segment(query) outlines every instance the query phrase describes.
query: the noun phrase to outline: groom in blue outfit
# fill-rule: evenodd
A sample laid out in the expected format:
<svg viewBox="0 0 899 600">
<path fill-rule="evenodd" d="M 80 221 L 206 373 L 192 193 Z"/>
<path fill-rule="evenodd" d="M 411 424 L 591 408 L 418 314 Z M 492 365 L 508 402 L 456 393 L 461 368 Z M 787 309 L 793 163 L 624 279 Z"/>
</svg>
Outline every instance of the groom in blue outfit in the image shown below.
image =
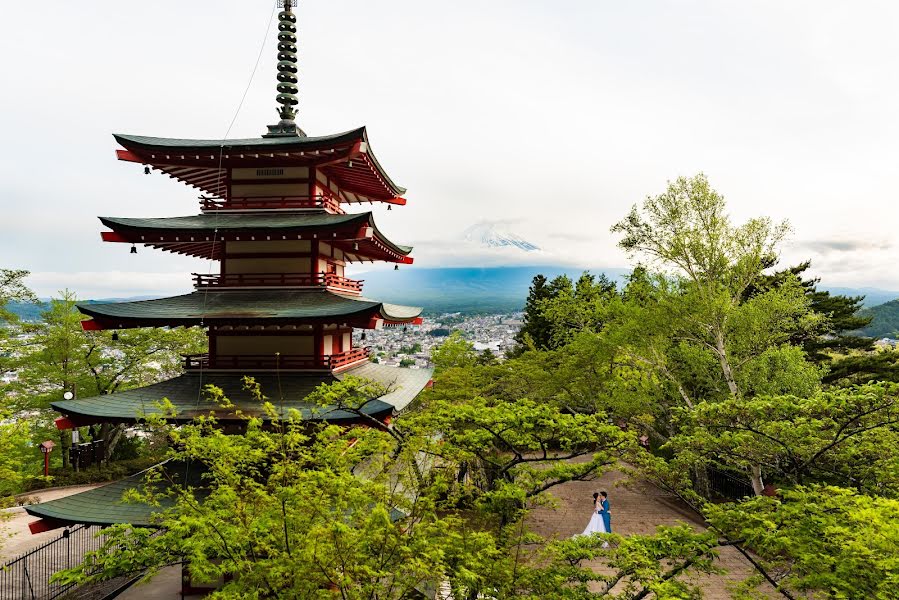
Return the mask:
<svg viewBox="0 0 899 600">
<path fill-rule="evenodd" d="M 610 533 L 612 532 L 611 525 L 610 504 L 608 499 L 608 495 L 606 491 L 600 491 L 601 503 L 601 509 L 597 511 L 603 520 L 606 532 Z"/>
</svg>

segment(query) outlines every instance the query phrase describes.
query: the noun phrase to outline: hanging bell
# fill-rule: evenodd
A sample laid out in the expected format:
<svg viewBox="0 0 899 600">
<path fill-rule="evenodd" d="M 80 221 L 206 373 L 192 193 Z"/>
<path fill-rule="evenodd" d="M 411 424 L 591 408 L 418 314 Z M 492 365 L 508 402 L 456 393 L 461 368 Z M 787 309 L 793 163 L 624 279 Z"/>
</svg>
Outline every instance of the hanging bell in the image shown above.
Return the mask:
<svg viewBox="0 0 899 600">
<path fill-rule="evenodd" d="M 144 173 L 145 175 L 149 175 L 151 174 L 151 170 L 149 166 L 145 166 L 144 169 Z"/>
<path fill-rule="evenodd" d="M 366 339 L 366 333 L 367 332 L 363 331 L 360 338 L 363 341 L 367 340 Z"/>
<path fill-rule="evenodd" d="M 394 269 L 395 271 L 399 270 L 399 268 L 398 264 L 396 265 L 395 265 Z"/>
<path fill-rule="evenodd" d="M 137 249 L 135 244 L 132 244 L 130 251 L 131 254 L 137 254 Z"/>
<path fill-rule="evenodd" d="M 387 209 L 388 211 L 392 210 L 392 206 L 390 205 L 388 205 Z"/>
<path fill-rule="evenodd" d="M 111 337 L 112 341 L 118 341 L 119 339 L 119 335 L 117 332 L 113 332 Z"/>
</svg>

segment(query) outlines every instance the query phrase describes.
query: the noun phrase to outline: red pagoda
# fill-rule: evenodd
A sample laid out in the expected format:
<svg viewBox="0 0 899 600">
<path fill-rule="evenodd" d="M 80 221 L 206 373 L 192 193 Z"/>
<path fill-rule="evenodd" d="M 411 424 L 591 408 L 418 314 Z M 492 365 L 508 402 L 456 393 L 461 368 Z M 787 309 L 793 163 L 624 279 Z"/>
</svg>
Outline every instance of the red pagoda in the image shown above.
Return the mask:
<svg viewBox="0 0 899 600">
<path fill-rule="evenodd" d="M 379 231 L 371 212 L 349 213 L 350 205 L 379 202 L 405 206 L 404 189 L 394 183 L 374 156 L 364 127 L 335 135 L 309 137 L 296 124 L 297 87 L 296 20 L 288 0 L 279 14 L 277 96 L 281 120 L 258 139 L 190 140 L 115 134 L 118 159 L 143 165 L 146 173 L 158 171 L 200 190 L 200 213 L 188 216 L 135 218 L 101 217 L 103 241 L 143 246 L 216 261 L 220 268 L 215 274 L 194 274 L 194 291 L 185 295 L 143 301 L 79 305 L 85 331 L 145 327 L 204 327 L 208 336 L 208 353 L 185 356 L 184 373 L 171 380 L 104 396 L 58 401 L 52 406 L 64 416 L 57 423 L 68 428 L 106 423 L 135 424 L 145 415 L 160 411 L 156 403 L 167 397 L 177 412 L 176 423 L 213 412 L 224 427 L 239 427 L 245 415 L 264 416 L 258 403 L 243 388 L 242 377 L 252 375 L 269 395 L 280 389 L 279 407 L 283 414 L 296 409 L 305 419 L 347 423 L 372 418 L 383 421 L 405 408 L 430 381 L 430 370 L 390 368 L 369 361 L 369 349 L 354 345 L 353 331 L 420 324 L 422 309 L 385 303 L 362 296 L 362 282 L 348 277 L 345 268 L 352 263 L 381 261 L 411 265 L 410 248 L 392 242 Z M 43 517 L 46 528 L 72 524 L 149 523 L 148 507 L 120 504 L 122 489 L 140 483 L 137 478 L 28 508 L 30 514 Z M 351 375 L 383 383 L 389 393 L 364 405 L 363 413 L 310 405 L 305 399 L 314 388 Z M 235 406 L 226 410 L 200 392 L 210 383 L 222 389 Z"/>
</svg>

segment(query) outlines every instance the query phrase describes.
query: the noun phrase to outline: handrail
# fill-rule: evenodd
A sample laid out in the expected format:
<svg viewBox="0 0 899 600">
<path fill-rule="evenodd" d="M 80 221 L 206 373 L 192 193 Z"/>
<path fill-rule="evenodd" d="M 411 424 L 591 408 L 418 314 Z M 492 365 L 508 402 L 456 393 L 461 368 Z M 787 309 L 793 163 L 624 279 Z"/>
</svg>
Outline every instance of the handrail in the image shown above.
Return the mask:
<svg viewBox="0 0 899 600">
<path fill-rule="evenodd" d="M 218 274 L 205 274 L 193 273 L 194 287 L 201 288 L 247 287 L 321 287 L 332 288 L 351 293 L 361 293 L 363 280 L 354 280 L 331 273 L 240 273 Z"/>
<path fill-rule="evenodd" d="M 370 349 L 366 347 L 361 347 L 336 354 L 322 356 L 304 355 L 217 355 L 210 357 L 208 353 L 183 355 L 185 370 L 208 370 L 221 369 L 225 370 L 242 369 L 256 369 L 269 370 L 274 369 L 295 370 L 318 369 L 334 369 L 341 368 L 354 363 L 367 360 L 370 354 Z"/>
<path fill-rule="evenodd" d="M 342 214 L 343 210 L 338 199 L 333 196 L 320 194 L 311 196 L 305 195 L 272 196 L 258 197 L 235 197 L 223 199 L 203 196 L 200 197 L 201 210 L 206 211 L 231 210 L 288 209 L 321 208 Z"/>
</svg>

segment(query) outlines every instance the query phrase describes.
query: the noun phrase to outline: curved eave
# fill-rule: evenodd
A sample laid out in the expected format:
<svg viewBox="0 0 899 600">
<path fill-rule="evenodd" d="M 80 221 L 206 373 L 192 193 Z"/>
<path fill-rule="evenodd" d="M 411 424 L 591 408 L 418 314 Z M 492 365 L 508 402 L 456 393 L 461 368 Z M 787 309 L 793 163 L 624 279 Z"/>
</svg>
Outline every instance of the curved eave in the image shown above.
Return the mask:
<svg viewBox="0 0 899 600">
<path fill-rule="evenodd" d="M 174 154 L 179 153 L 191 154 L 217 152 L 221 149 L 230 152 L 257 152 L 269 149 L 278 151 L 295 150 L 309 151 L 329 149 L 339 144 L 366 140 L 365 126 L 337 134 L 313 137 L 291 137 L 253 138 L 217 140 L 201 139 L 169 138 L 123 134 L 112 134 L 116 141 L 126 149 Z"/>
<path fill-rule="evenodd" d="M 296 413 L 302 420 L 313 422 L 354 423 L 364 424 L 370 416 L 381 420 L 407 407 L 430 381 L 431 371 L 426 369 L 399 369 L 371 363 L 364 363 L 337 374 L 282 374 L 278 376 L 268 373 L 187 373 L 165 381 L 143 387 L 90 398 L 55 402 L 50 405 L 78 426 L 100 423 L 135 423 L 149 415 L 163 414 L 157 404 L 165 397 L 174 408 L 177 416 L 166 420 L 175 423 L 188 422 L 199 416 L 214 413 L 219 421 L 244 421 L 248 417 L 257 417 L 266 420 L 271 418 L 246 390 L 243 381 L 244 374 L 253 377 L 267 395 L 276 396 L 279 389 L 285 400 L 272 402 L 281 419 Z M 360 407 L 361 417 L 357 412 L 333 407 L 318 407 L 305 402 L 305 398 L 319 386 L 349 377 L 355 376 L 380 383 L 387 390 L 384 396 L 370 400 Z M 200 391 L 207 383 L 219 387 L 234 404 L 234 408 L 225 409 Z M 238 409 L 242 416 L 235 414 Z"/>
<path fill-rule="evenodd" d="M 316 239 L 330 243 L 343 251 L 351 262 L 382 260 L 409 264 L 413 262 L 409 255 L 413 248 L 391 242 L 377 227 L 371 212 L 339 215 L 323 213 L 259 213 L 219 215 L 207 213 L 182 217 L 146 218 L 99 217 L 100 221 L 113 232 L 101 232 L 102 240 L 110 242 L 141 244 L 180 254 L 209 259 L 220 259 L 222 241 L 247 240 Z"/>
<path fill-rule="evenodd" d="M 25 511 L 32 516 L 41 518 L 52 523 L 53 527 L 77 524 L 101 526 L 108 526 L 116 524 L 130 524 L 140 527 L 154 527 L 153 514 L 160 512 L 169 506 L 155 507 L 139 503 L 125 503 L 122 499 L 126 490 L 139 489 L 143 482 L 128 478 L 70 496 L 38 504 L 25 507 Z"/>
<path fill-rule="evenodd" d="M 225 185 L 221 167 L 244 166 L 291 166 L 304 165 L 320 168 L 339 182 L 342 188 L 360 197 L 356 201 L 379 201 L 398 204 L 406 203 L 401 197 L 406 191 L 389 177 L 371 150 L 365 126 L 345 133 L 316 137 L 286 137 L 221 140 L 206 140 L 165 138 L 120 134 L 113 134 L 114 138 L 126 151 L 117 151 L 118 159 L 148 165 L 170 176 L 216 197 L 224 197 Z M 349 161 L 355 161 L 354 166 L 349 168 Z"/>
<path fill-rule="evenodd" d="M 407 189 L 395 183 L 389 176 L 378 160 L 374 153 L 371 149 L 371 145 L 368 139 L 367 131 L 364 126 L 362 129 L 362 140 L 367 146 L 367 151 L 363 156 L 373 169 L 382 179 L 385 186 L 397 197 L 401 196 L 406 193 Z M 328 168 L 335 176 L 339 180 L 346 178 L 350 174 L 351 168 L 347 165 L 343 163 L 332 165 Z M 394 203 L 401 204 L 405 204 L 405 200 L 399 199 Z"/>
<path fill-rule="evenodd" d="M 175 505 L 172 497 L 161 496 L 159 506 L 154 506 L 139 502 L 124 502 L 123 495 L 129 490 L 150 488 L 162 493 L 172 483 L 190 486 L 197 500 L 202 500 L 209 493 L 204 488 L 203 474 L 208 470 L 203 464 L 178 462 L 167 460 L 148 469 L 114 482 L 68 496 L 25 507 L 26 513 L 43 519 L 54 527 L 76 524 L 107 526 L 115 524 L 129 524 L 141 527 L 156 527 L 153 516 Z M 151 469 L 163 471 L 164 475 L 159 481 L 148 482 L 146 476 Z"/>
<path fill-rule="evenodd" d="M 104 406 L 97 402 L 100 398 L 83 399 L 51 403 L 51 407 L 79 427 L 101 423 L 124 424 L 135 424 L 144 420 L 150 416 L 166 416 L 166 422 L 173 424 L 188 424 L 199 416 L 214 414 L 218 422 L 234 422 L 245 423 L 248 417 L 255 417 L 267 421 L 273 420 L 270 415 L 262 411 L 258 403 L 255 407 L 245 403 L 236 404 L 235 409 L 225 410 L 213 403 L 205 402 L 197 402 L 193 406 L 175 405 L 183 410 L 174 417 L 168 415 L 153 403 L 142 403 L 138 405 L 125 401 L 119 401 L 115 407 Z M 308 422 L 325 422 L 339 424 L 363 424 L 367 421 L 357 413 L 333 407 L 318 407 L 292 401 L 277 405 L 276 409 L 284 408 L 277 418 L 284 419 L 298 413 L 301 420 Z M 374 418 L 380 421 L 393 414 L 396 407 L 392 404 L 379 399 L 369 401 L 361 411 L 365 416 Z M 195 400 L 200 390 L 199 385 L 192 395 Z M 235 410 L 240 410 L 240 415 L 236 414 Z"/>
<path fill-rule="evenodd" d="M 421 313 L 422 308 L 388 304 L 356 296 L 350 296 L 322 290 L 279 290 L 252 291 L 234 290 L 199 291 L 184 295 L 143 301 L 97 304 L 81 303 L 76 306 L 83 314 L 92 317 L 94 321 L 82 321 L 83 327 L 88 330 L 119 329 L 152 326 L 242 325 L 283 325 L 317 323 L 345 323 L 354 327 L 368 327 L 374 318 L 395 322 L 413 322 Z"/>
<path fill-rule="evenodd" d="M 155 516 L 174 506 L 174 499 L 163 493 L 174 484 L 188 488 L 197 502 L 203 502 L 210 492 L 205 477 L 209 467 L 199 462 L 185 463 L 168 460 L 150 468 L 161 471 L 165 474 L 157 481 L 147 481 L 146 470 L 120 480 L 64 497 L 25 507 L 26 514 L 43 519 L 37 522 L 49 525 L 45 530 L 76 524 L 107 526 L 117 524 L 128 524 L 139 527 L 155 528 L 159 526 Z M 128 490 L 143 490 L 148 487 L 157 492 L 159 505 L 152 505 L 140 502 L 126 502 L 123 498 Z M 395 522 L 407 517 L 404 512 L 396 508 L 390 508 L 390 519 Z"/>
</svg>

